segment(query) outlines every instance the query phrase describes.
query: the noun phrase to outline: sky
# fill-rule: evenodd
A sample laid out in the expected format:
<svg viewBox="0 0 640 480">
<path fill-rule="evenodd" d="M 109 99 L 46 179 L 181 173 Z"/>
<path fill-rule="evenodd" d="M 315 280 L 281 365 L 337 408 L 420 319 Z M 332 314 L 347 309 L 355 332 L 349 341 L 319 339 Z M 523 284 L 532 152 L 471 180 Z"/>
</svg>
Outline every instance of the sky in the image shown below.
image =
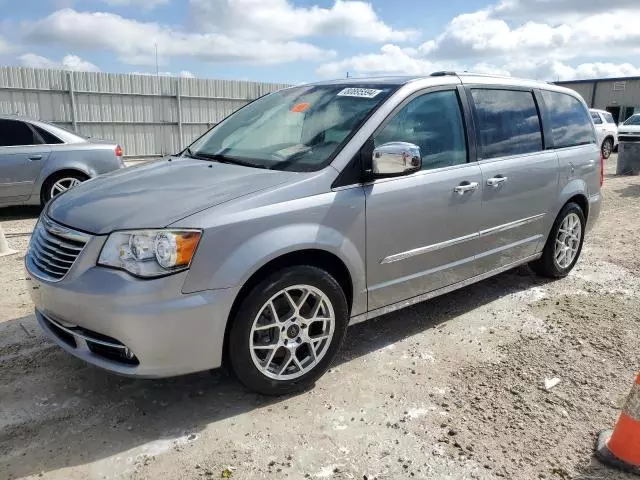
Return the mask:
<svg viewBox="0 0 640 480">
<path fill-rule="evenodd" d="M 550 81 L 604 77 L 640 75 L 640 0 L 440 0 L 0 0 L 0 65 L 8 65 L 90 71 L 176 75 L 191 77 L 283 82 L 294 84 L 339 77 L 404 74 L 427 74 L 441 69 L 504 74 Z"/>
</svg>

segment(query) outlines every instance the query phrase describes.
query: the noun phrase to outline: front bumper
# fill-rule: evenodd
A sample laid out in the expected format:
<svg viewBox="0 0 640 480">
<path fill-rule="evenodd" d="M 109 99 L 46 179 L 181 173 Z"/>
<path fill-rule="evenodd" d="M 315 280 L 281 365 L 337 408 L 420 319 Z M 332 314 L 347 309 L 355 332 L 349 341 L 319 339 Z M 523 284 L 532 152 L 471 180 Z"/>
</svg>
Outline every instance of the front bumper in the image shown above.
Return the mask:
<svg viewBox="0 0 640 480">
<path fill-rule="evenodd" d="M 139 280 L 121 271 L 95 266 L 95 253 L 101 246 L 103 239 L 94 237 L 65 277 L 56 283 L 37 278 L 37 271 L 30 271 L 28 257 L 26 262 L 28 289 L 36 308 L 36 318 L 43 329 L 58 345 L 71 354 L 99 367 L 124 375 L 140 377 L 167 377 L 215 368 L 221 364 L 226 322 L 238 289 L 209 290 L 185 295 L 181 292 L 187 272 L 152 280 Z"/>
</svg>

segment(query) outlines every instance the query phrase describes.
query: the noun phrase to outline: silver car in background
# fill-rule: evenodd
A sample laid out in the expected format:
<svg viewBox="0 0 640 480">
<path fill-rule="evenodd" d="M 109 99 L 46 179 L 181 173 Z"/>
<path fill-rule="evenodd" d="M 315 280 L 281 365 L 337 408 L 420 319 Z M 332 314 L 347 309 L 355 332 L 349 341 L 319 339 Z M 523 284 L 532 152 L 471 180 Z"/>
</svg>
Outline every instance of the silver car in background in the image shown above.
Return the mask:
<svg viewBox="0 0 640 480">
<path fill-rule="evenodd" d="M 43 205 L 55 196 L 95 176 L 122 168 L 122 149 L 116 142 L 85 138 L 52 124 L 18 116 L 0 116 L 0 207 L 14 205 Z"/>
<path fill-rule="evenodd" d="M 349 79 L 294 87 L 269 94 L 247 105 L 210 130 L 178 156 L 105 175 L 58 196 L 47 206 L 36 226 L 25 261 L 37 319 L 41 327 L 67 352 L 112 372 L 139 377 L 163 377 L 216 368 L 227 358 L 240 381 L 263 394 L 283 394 L 309 387 L 332 364 L 349 325 L 418 303 L 526 263 L 541 275 L 557 279 L 567 275 L 579 259 L 585 234 L 599 218 L 603 165 L 593 123 L 584 101 L 574 91 L 545 83 L 508 78 L 443 72 L 422 78 Z"/>
</svg>

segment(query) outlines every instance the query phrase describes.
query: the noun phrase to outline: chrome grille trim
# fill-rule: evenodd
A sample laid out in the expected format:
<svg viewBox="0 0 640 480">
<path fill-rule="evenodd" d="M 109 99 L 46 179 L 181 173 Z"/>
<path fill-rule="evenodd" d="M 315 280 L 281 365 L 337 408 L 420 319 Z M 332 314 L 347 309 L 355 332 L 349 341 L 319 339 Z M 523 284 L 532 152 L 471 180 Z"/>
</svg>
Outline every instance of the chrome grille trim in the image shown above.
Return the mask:
<svg viewBox="0 0 640 480">
<path fill-rule="evenodd" d="M 104 340 L 98 339 L 91 336 L 86 331 L 78 331 L 76 327 L 68 327 L 64 326 L 59 322 L 53 319 L 49 315 L 42 314 L 46 320 L 56 326 L 56 327 L 72 336 L 80 338 L 85 341 L 112 348 L 117 349 L 125 350 L 128 348 L 126 346 L 120 343 L 109 342 Z"/>
<path fill-rule="evenodd" d="M 90 235 L 69 228 L 56 223 L 43 214 L 37 224 L 32 235 L 26 259 L 29 270 L 33 275 L 46 281 L 55 282 L 62 280 L 71 268 L 91 237 Z"/>
</svg>

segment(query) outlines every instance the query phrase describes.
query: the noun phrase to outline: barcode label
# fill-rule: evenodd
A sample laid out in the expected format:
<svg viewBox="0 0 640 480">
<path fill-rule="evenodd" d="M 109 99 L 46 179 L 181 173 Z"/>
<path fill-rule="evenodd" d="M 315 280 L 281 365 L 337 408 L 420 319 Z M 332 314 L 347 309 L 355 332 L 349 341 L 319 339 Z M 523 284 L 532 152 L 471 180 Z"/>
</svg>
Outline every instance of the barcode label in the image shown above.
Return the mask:
<svg viewBox="0 0 640 480">
<path fill-rule="evenodd" d="M 339 96 L 344 96 L 364 98 L 373 98 L 383 91 L 377 89 L 357 88 L 345 88 L 336 95 Z"/>
</svg>

